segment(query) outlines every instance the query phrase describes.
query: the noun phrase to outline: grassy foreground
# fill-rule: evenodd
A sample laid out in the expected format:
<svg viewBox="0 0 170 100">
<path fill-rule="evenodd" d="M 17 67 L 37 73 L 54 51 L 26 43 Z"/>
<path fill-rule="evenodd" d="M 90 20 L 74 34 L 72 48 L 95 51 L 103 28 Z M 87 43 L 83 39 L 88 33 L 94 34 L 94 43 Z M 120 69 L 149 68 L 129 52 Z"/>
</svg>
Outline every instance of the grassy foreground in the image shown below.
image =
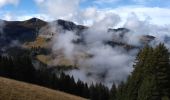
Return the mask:
<svg viewBox="0 0 170 100">
<path fill-rule="evenodd" d="M 58 91 L 53 90 L 43 87 L 41 87 L 39 86 L 26 83 L 13 80 L 5 78 L 0 77 L 0 100 L 86 100 L 86 99 L 79 97 L 75 96 L 65 93 Z"/>
</svg>

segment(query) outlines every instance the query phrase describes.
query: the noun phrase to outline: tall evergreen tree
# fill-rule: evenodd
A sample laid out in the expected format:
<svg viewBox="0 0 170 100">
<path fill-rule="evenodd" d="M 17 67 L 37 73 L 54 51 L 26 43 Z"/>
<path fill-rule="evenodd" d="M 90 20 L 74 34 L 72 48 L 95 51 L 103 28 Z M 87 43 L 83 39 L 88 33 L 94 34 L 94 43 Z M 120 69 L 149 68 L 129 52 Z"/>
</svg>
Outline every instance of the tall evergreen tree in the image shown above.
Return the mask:
<svg viewBox="0 0 170 100">
<path fill-rule="evenodd" d="M 165 44 L 160 44 L 155 48 L 154 53 L 154 64 L 155 64 L 154 68 L 155 66 L 154 70 L 154 74 L 157 80 L 157 83 L 160 89 L 160 91 L 161 97 L 166 96 L 170 97 L 170 58 L 168 50 L 164 45 Z"/>
<path fill-rule="evenodd" d="M 134 66 L 134 70 L 131 75 L 128 79 L 125 87 L 124 88 L 124 92 L 128 92 L 126 93 L 124 93 L 123 100 L 138 100 L 136 99 L 138 96 L 138 91 L 144 78 L 145 67 L 148 62 L 148 59 L 145 58 L 148 58 L 148 55 L 151 55 L 153 51 L 153 49 L 151 47 L 147 46 L 143 49 L 141 50 L 140 51 L 137 56 L 135 62 Z"/>
<path fill-rule="evenodd" d="M 109 100 L 116 100 L 116 95 L 117 89 L 116 91 L 116 86 L 117 85 L 113 84 L 111 89 L 110 92 L 110 96 Z"/>
<path fill-rule="evenodd" d="M 143 49 L 141 50 L 137 56 L 136 61 L 134 66 L 134 70 L 128 80 L 125 86 L 124 91 L 124 96 L 122 100 L 156 100 L 169 99 L 170 91 L 170 62 L 168 49 L 163 45 L 165 44 L 160 44 L 154 48 L 147 46 Z"/>
</svg>

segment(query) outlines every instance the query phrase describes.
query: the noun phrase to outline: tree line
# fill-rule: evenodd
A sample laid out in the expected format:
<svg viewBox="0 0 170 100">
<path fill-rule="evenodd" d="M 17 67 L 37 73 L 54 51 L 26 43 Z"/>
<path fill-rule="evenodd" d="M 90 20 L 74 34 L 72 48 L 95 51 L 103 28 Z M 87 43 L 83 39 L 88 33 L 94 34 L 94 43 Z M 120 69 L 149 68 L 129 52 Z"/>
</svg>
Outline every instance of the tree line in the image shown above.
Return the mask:
<svg viewBox="0 0 170 100">
<path fill-rule="evenodd" d="M 85 83 L 80 80 L 76 81 L 74 80 L 73 76 L 69 76 L 64 74 L 64 73 L 57 74 L 52 71 L 50 71 L 46 69 L 38 69 L 40 70 L 35 69 L 32 63 L 32 59 L 31 57 L 27 55 L 19 57 L 8 57 L 0 56 L 0 76 L 11 78 L 18 80 L 36 84 L 57 90 L 63 91 L 69 93 L 93 100 L 170 100 L 170 54 L 168 50 L 164 45 L 165 44 L 159 44 L 158 46 L 154 47 L 147 46 L 140 50 L 136 57 L 136 59 L 134 62 L 134 66 L 133 64 L 134 69 L 130 76 L 128 78 L 126 82 L 123 82 L 117 86 L 113 83 L 111 90 L 107 87 L 99 83 L 97 84 L 93 84 L 89 85 Z"/>
<path fill-rule="evenodd" d="M 135 62 L 134 66 L 134 70 L 127 80 L 127 82 L 121 84 L 119 87 L 117 94 L 116 100 L 170 100 L 170 54 L 168 50 L 165 46 L 164 44 L 160 44 L 154 48 L 149 46 L 147 46 L 141 50 L 140 51 L 137 56 Z"/>
<path fill-rule="evenodd" d="M 32 63 L 32 58 L 27 55 L 22 55 L 24 56 L 16 57 L 12 57 L 0 56 L 0 76 L 1 76 L 14 79 L 17 80 L 35 84 L 46 87 L 56 90 L 64 91 L 65 92 L 79 96 L 93 100 L 109 100 L 111 93 L 110 95 L 110 90 L 105 86 L 101 84 L 93 84 L 89 85 L 80 80 L 76 81 L 74 80 L 73 76 L 66 75 L 62 72 L 58 74 L 43 67 L 43 69 L 35 69 Z M 65 66 L 62 67 L 65 68 Z"/>
</svg>

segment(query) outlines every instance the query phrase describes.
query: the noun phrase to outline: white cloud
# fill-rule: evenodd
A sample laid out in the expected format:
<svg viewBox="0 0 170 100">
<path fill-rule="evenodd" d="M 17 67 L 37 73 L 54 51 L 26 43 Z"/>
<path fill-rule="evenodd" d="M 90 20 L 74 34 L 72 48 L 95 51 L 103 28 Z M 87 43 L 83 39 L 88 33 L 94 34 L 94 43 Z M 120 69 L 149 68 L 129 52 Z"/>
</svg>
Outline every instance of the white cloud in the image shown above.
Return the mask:
<svg viewBox="0 0 170 100">
<path fill-rule="evenodd" d="M 3 15 L 4 20 L 8 20 L 8 21 L 13 19 L 11 14 L 9 13 L 7 13 Z"/>
<path fill-rule="evenodd" d="M 68 35 L 63 38 L 59 41 L 63 40 L 60 45 L 56 42 L 58 44 L 53 46 L 65 46 L 70 48 L 68 49 L 64 48 L 69 51 L 66 52 L 63 50 L 66 55 L 72 54 L 71 55 L 74 59 L 75 55 L 77 51 L 82 50 L 82 52 L 86 52 L 87 54 L 94 55 L 90 58 L 84 59 L 79 58 L 78 65 L 80 65 L 79 70 L 75 70 L 67 72 L 68 74 L 72 75 L 77 79 L 81 78 L 79 79 L 83 80 L 88 83 L 102 82 L 104 84 L 108 86 L 114 82 L 118 84 L 120 81 L 128 79 L 127 78 L 127 77 L 133 69 L 132 65 L 137 52 L 136 50 L 128 52 L 122 48 L 117 47 L 113 48 L 110 46 L 102 42 L 106 41 L 114 39 L 112 37 L 119 39 L 121 39 L 117 37 L 115 33 L 108 33 L 107 29 L 111 26 L 117 25 L 120 19 L 115 13 L 119 14 L 124 20 L 123 23 L 124 26 L 132 30 L 130 32 L 125 34 L 124 38 L 119 41 L 123 42 L 128 43 L 128 44 L 137 46 L 141 45 L 141 35 L 146 34 L 156 36 L 157 40 L 157 41 L 152 44 L 156 44 L 165 41 L 165 36 L 169 36 L 169 32 L 170 32 L 169 28 L 152 25 L 152 23 L 155 23 L 160 24 L 159 21 L 163 19 L 166 14 L 168 14 L 169 9 L 161 8 L 138 7 L 123 7 L 125 8 L 121 8 L 101 10 L 96 8 L 90 8 L 83 12 L 81 16 L 85 18 L 94 20 L 94 24 L 88 29 L 83 32 L 84 41 L 86 45 L 80 46 L 82 44 L 74 44 L 70 41 L 72 40 L 74 35 Z M 157 18 L 161 13 L 161 17 L 155 22 L 153 22 L 152 18 Z M 76 50 L 78 46 L 79 46 L 84 48 Z M 165 45 L 169 46 L 169 42 L 166 42 Z M 62 36 L 57 36 L 57 38 Z M 65 40 L 64 38 L 68 38 Z M 148 18 L 151 17 L 152 19 Z"/>
<path fill-rule="evenodd" d="M 170 24 L 170 8 L 166 8 L 154 7 L 145 7 L 129 6 L 124 6 L 126 7 L 121 7 L 113 9 L 108 9 L 104 11 L 113 12 L 119 15 L 120 15 L 120 16 L 122 20 L 121 26 L 122 25 L 126 22 L 126 20 L 129 16 L 130 15 L 132 14 L 130 13 L 135 13 L 137 17 L 139 17 L 140 20 L 144 20 L 146 19 L 150 20 L 151 25 L 152 24 L 161 25 L 165 25 Z"/>
<path fill-rule="evenodd" d="M 131 0 L 134 2 L 140 4 L 146 4 L 148 2 L 152 0 Z"/>
<path fill-rule="evenodd" d="M 0 7 L 2 7 L 8 4 L 10 4 L 17 5 L 19 2 L 19 0 L 0 0 Z"/>
<path fill-rule="evenodd" d="M 97 4 L 110 3 L 115 3 L 121 0 L 96 0 L 93 2 Z"/>
<path fill-rule="evenodd" d="M 80 0 L 71 0 L 73 1 L 67 0 L 35 0 L 38 5 L 39 5 L 42 10 L 43 11 L 44 11 L 53 16 L 57 18 L 69 16 L 71 16 L 75 13 L 77 13 L 77 10 L 79 7 Z"/>
<path fill-rule="evenodd" d="M 33 0 L 37 3 L 40 4 L 44 2 L 46 0 Z"/>
<path fill-rule="evenodd" d="M 51 21 L 55 19 L 45 14 L 27 14 L 29 15 L 24 14 L 19 16 L 15 14 L 9 13 L 10 12 L 3 14 L 2 16 L 4 20 L 11 21 L 15 20 L 20 21 L 28 20 L 29 19 L 34 17 L 47 21 Z"/>
<path fill-rule="evenodd" d="M 122 47 L 121 49 L 116 47 L 114 48 L 104 44 L 103 41 L 112 40 L 112 37 L 115 36 L 114 38 L 119 39 L 114 35 L 112 33 L 108 33 L 107 29 L 116 25 L 119 24 L 120 27 L 126 27 L 131 29 L 131 33 L 127 34 L 123 41 L 129 44 L 138 45 L 139 39 L 139 34 L 148 34 L 156 36 L 159 39 L 157 43 L 160 41 L 164 41 L 164 37 L 169 34 L 170 30 L 152 25 L 153 24 L 161 25 L 170 24 L 170 8 L 149 7 L 129 6 L 120 7 L 113 9 L 114 8 L 104 9 L 99 9 L 95 7 L 80 9 L 80 4 L 79 6 L 81 0 L 72 0 L 72 2 L 69 0 L 35 0 L 43 12 L 43 13 L 39 14 L 19 15 L 7 13 L 2 17 L 8 20 L 26 20 L 33 17 L 37 17 L 46 20 L 51 20 L 61 18 L 73 21 L 79 23 L 87 24 L 91 24 L 91 28 L 83 32 L 86 47 L 79 45 L 72 44 L 72 40 L 76 40 L 78 38 L 74 32 L 65 32 L 68 34 L 62 34 L 54 36 L 54 42 L 57 43 L 53 45 L 53 50 L 64 49 L 63 51 L 69 59 L 76 56 L 80 52 L 87 52 L 87 54 L 91 54 L 95 57 L 87 60 L 81 59 L 79 63 L 86 63 L 91 67 L 87 68 L 83 68 L 86 64 L 80 68 L 80 72 L 74 70 L 73 75 L 75 74 L 75 76 L 82 79 L 82 78 L 88 81 L 94 80 L 108 84 L 109 83 L 115 81 L 125 80 L 127 75 L 132 71 L 132 62 L 134 59 L 136 52 L 131 54 L 131 52 L 125 52 Z M 102 2 L 117 2 L 114 0 L 96 0 Z M 100 80 L 102 74 L 104 75 L 104 79 Z M 93 74 L 91 76 L 85 77 L 89 74 Z M 81 77 L 81 73 L 85 73 L 82 75 Z M 170 43 L 165 43 L 168 45 Z"/>
<path fill-rule="evenodd" d="M 121 17 L 121 21 L 118 26 L 118 27 L 122 27 L 125 23 L 128 18 L 133 14 L 135 14 L 139 19 L 143 21 L 148 20 L 149 20 L 150 25 L 151 24 L 162 25 L 160 26 L 169 25 L 170 23 L 170 8 L 151 7 L 147 7 L 133 6 L 127 6 L 123 7 L 114 8 L 103 9 L 99 9 L 92 7 L 94 8 L 88 8 L 83 11 L 83 17 L 82 19 L 86 21 L 88 20 L 88 25 L 90 22 L 90 24 L 96 21 L 97 20 L 98 20 L 104 16 L 106 16 L 108 14 L 116 14 L 120 16 Z"/>
<path fill-rule="evenodd" d="M 99 21 L 104 17 L 109 14 L 118 14 L 121 18 L 121 22 L 118 26 L 122 26 L 126 21 L 129 15 L 129 14 L 134 13 L 138 16 L 140 20 L 150 19 L 150 23 L 160 25 L 170 24 L 170 8 L 151 7 L 137 6 L 126 6 L 114 8 L 110 8 L 100 9 L 96 7 L 81 8 L 80 5 L 80 3 L 84 0 L 72 0 L 72 2 L 71 2 L 68 0 L 35 0 L 36 2 L 39 6 L 41 10 L 44 14 L 44 11 L 46 11 L 45 13 L 54 18 L 59 19 L 57 18 L 73 21 L 80 24 L 91 25 L 97 21 Z M 94 2 L 103 4 L 101 3 L 113 3 L 121 1 L 122 0 L 94 0 Z M 141 0 L 139 1 L 135 0 L 131 0 L 134 2 L 144 2 L 147 0 Z M 149 0 L 149 2 L 152 2 L 154 0 Z M 156 0 L 158 1 L 160 0 Z"/>
<path fill-rule="evenodd" d="M 16 18 L 14 19 L 22 21 L 25 20 L 27 20 L 34 17 L 47 21 L 51 21 L 55 19 L 53 18 L 52 17 L 45 14 L 29 14 L 31 15 L 26 15 L 16 16 Z"/>
<path fill-rule="evenodd" d="M 94 7 L 92 7 L 81 9 L 80 4 L 80 2 L 83 2 L 83 0 L 72 0 L 72 2 L 71 2 L 68 0 L 48 0 L 50 1 L 44 0 L 36 0 L 36 2 L 40 8 L 42 12 L 46 11 L 46 13 L 53 17 L 54 18 L 55 18 L 73 21 L 79 24 L 83 24 L 87 25 L 88 24 L 92 24 L 100 21 L 104 19 L 103 18 L 107 16 L 108 15 L 110 16 L 111 14 L 115 15 L 111 12 L 111 13 L 106 12 L 102 12 L 98 9 Z M 111 0 L 108 1 L 111 2 Z"/>
<path fill-rule="evenodd" d="M 121 21 L 118 26 L 123 26 L 127 19 L 131 13 L 135 13 L 137 17 L 139 17 L 140 20 L 143 20 L 148 19 L 150 23 L 158 25 L 165 25 L 170 24 L 170 8 L 153 7 L 135 6 L 125 6 L 121 7 L 113 8 L 100 9 L 95 7 L 90 7 L 81 9 L 80 7 L 80 3 L 84 0 L 72 0 L 72 2 L 71 2 L 68 0 L 35 0 L 35 1 L 40 8 L 42 12 L 40 12 L 37 14 L 29 14 L 17 16 L 18 15 L 7 13 L 7 14 L 2 13 L 1 16 L 2 17 L 7 20 L 24 20 L 33 17 L 37 17 L 46 20 L 60 19 L 59 18 L 76 22 L 77 23 L 87 25 L 91 25 L 97 21 L 99 21 L 103 18 L 109 14 L 117 14 L 121 17 Z M 19 0 L 0 0 L 0 7 L 8 3 L 14 4 L 18 4 L 16 3 L 19 2 Z M 121 0 L 95 0 L 95 2 L 116 2 Z M 135 2 L 137 2 L 137 0 L 132 0 Z M 146 0 L 140 0 L 141 2 Z M 153 0 L 148 0 L 151 1 Z"/>
</svg>

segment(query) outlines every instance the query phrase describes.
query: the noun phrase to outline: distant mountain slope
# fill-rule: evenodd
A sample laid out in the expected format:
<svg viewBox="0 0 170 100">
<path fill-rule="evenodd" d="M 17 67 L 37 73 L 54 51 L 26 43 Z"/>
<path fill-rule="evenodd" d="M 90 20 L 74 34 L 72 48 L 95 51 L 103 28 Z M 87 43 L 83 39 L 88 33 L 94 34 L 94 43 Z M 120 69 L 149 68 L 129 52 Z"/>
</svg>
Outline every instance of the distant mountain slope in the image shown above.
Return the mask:
<svg viewBox="0 0 170 100">
<path fill-rule="evenodd" d="M 1 36 L 0 37 L 5 37 L 6 42 L 7 41 L 14 40 L 19 40 L 20 42 L 24 41 L 28 41 L 33 40 L 36 38 L 36 33 L 38 33 L 38 30 L 42 27 L 48 24 L 47 23 L 47 22 L 44 21 L 36 18 L 33 18 L 28 20 L 22 21 L 4 21 L 3 26 L 4 26 L 3 29 L 2 33 L 0 35 L 3 35 Z"/>
<path fill-rule="evenodd" d="M 3 47 L 3 45 L 6 45 L 12 41 L 12 40 L 16 40 L 22 43 L 24 42 L 28 42 L 33 41 L 39 36 L 39 34 L 51 35 L 52 34 L 50 30 L 52 29 L 50 27 L 52 23 L 52 25 L 57 28 L 60 27 L 64 30 L 72 31 L 76 31 L 77 34 L 81 35 L 82 33 L 81 31 L 85 29 L 88 29 L 88 27 L 82 25 L 78 25 L 70 21 L 62 20 L 60 19 L 55 21 L 49 22 L 47 22 L 37 18 L 33 18 L 23 21 L 3 21 L 3 31 L 0 31 L 0 46 Z M 117 34 L 118 33 L 122 39 L 126 33 L 130 31 L 129 29 L 123 28 L 119 28 L 117 29 L 108 29 L 109 32 L 113 32 Z M 152 40 L 155 39 L 151 36 L 143 36 L 142 39 L 143 42 L 147 42 Z M 117 41 L 112 41 L 115 42 L 119 42 Z M 81 39 L 79 42 L 82 41 Z M 83 40 L 83 37 L 82 38 Z"/>
<path fill-rule="evenodd" d="M 55 91 L 50 89 L 38 86 L 30 84 L 17 81 L 5 78 L 0 77 L 0 100 L 86 100 L 86 99 L 79 97 L 75 96 L 65 93 L 59 91 Z"/>
<path fill-rule="evenodd" d="M 53 64 L 54 56 L 51 52 L 52 43 L 54 38 L 53 37 L 60 33 L 65 33 L 65 31 L 72 31 L 79 36 L 79 39 L 73 41 L 74 45 L 75 44 L 85 45 L 86 29 L 88 32 L 89 27 L 81 25 L 76 24 L 70 21 L 63 20 L 59 19 L 51 22 L 47 22 L 37 18 L 33 18 L 23 21 L 3 21 L 3 31 L 0 31 L 0 54 L 11 55 L 17 55 L 22 53 L 23 52 L 28 51 L 33 48 L 39 48 L 39 47 L 44 49 L 44 51 L 48 52 L 48 54 L 40 53 L 36 53 L 35 58 L 44 63 L 49 65 Z M 143 47 L 141 46 L 149 43 L 156 38 L 156 37 L 148 35 L 144 35 L 139 37 L 141 41 L 139 41 L 141 45 L 137 46 L 132 44 L 130 44 L 126 41 L 128 34 L 132 30 L 125 28 L 118 28 L 116 29 L 108 29 L 108 33 L 114 34 L 113 35 L 112 39 L 107 41 L 104 41 L 105 44 L 114 47 L 118 46 L 121 47 L 125 48 L 127 50 L 138 49 Z M 64 54 L 63 54 L 59 52 L 58 55 L 57 59 L 56 59 L 59 64 L 67 63 L 69 65 L 75 65 L 69 61 L 65 58 Z M 83 53 L 79 56 L 83 55 L 87 56 L 88 55 Z M 167 42 L 169 40 L 168 36 L 167 38 Z"/>
<path fill-rule="evenodd" d="M 37 18 L 33 18 L 23 21 L 9 21 L 1 20 L 1 22 L 3 22 L 2 28 L 0 32 L 0 46 L 2 47 L 12 42 L 10 41 L 16 40 L 20 42 L 20 43 L 34 41 L 37 37 L 40 33 L 41 35 L 40 29 L 44 29 L 42 33 L 45 33 L 50 34 L 50 24 L 52 24 L 56 25 L 56 27 L 60 26 L 61 27 L 65 30 L 81 30 L 87 27 L 81 25 L 77 25 L 72 22 L 63 20 L 58 20 L 50 22 L 47 22 Z"/>
</svg>

